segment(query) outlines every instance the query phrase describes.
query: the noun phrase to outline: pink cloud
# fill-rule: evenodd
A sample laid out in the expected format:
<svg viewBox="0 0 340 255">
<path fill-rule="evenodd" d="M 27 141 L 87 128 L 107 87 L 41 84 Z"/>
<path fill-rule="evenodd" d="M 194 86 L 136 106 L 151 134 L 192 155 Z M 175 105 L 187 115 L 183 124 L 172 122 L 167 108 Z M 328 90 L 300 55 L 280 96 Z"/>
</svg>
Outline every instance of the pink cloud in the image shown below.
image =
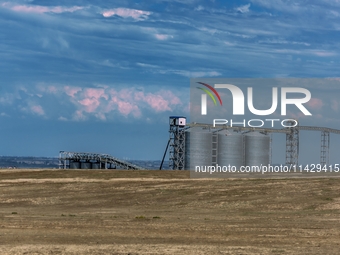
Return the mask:
<svg viewBox="0 0 340 255">
<path fill-rule="evenodd" d="M 49 90 L 47 91 L 53 94 L 56 94 L 58 90 L 55 86 L 48 86 L 47 90 Z"/>
<path fill-rule="evenodd" d="M 77 87 L 73 87 L 65 86 L 64 89 L 66 94 L 71 97 L 74 98 L 77 93 L 82 90 L 81 88 Z"/>
<path fill-rule="evenodd" d="M 84 95 L 85 97 L 94 98 L 98 99 L 102 97 L 106 99 L 107 101 L 108 99 L 108 95 L 106 94 L 104 89 L 102 88 L 86 88 L 84 91 Z"/>
<path fill-rule="evenodd" d="M 323 104 L 322 100 L 317 98 L 313 98 L 307 103 L 308 107 L 310 107 L 312 109 L 318 110 L 322 108 Z"/>
<path fill-rule="evenodd" d="M 100 104 L 99 100 L 95 98 L 86 98 L 82 100 L 77 101 L 81 104 L 81 105 L 85 107 L 85 111 L 91 113 L 95 112 L 98 107 Z"/>
<path fill-rule="evenodd" d="M 144 92 L 135 92 L 134 97 L 135 101 L 141 101 L 147 103 L 151 108 L 157 112 L 169 111 L 173 110 L 171 108 L 172 105 L 177 105 L 181 104 L 181 102 L 179 98 L 174 95 L 171 91 L 162 91 L 156 94 L 149 93 L 145 95 Z"/>
<path fill-rule="evenodd" d="M 85 88 L 69 86 L 55 86 L 41 85 L 37 87 L 39 94 L 43 97 L 48 94 L 61 101 L 63 105 L 70 105 L 67 103 L 72 103 L 74 107 L 73 114 L 65 116 L 65 112 L 56 115 L 59 120 L 65 120 L 84 121 L 91 117 L 94 117 L 100 120 L 105 121 L 114 117 L 119 116 L 139 118 L 144 114 L 157 113 L 171 111 L 182 104 L 181 100 L 170 90 L 161 90 L 153 92 L 144 92 L 143 89 L 130 88 L 126 88 L 118 90 L 108 87 L 102 87 Z M 28 101 L 26 106 L 20 109 L 27 113 L 33 113 L 38 115 L 45 116 L 44 105 L 40 106 L 35 102 Z M 9 101 L 5 98 L 0 97 L 0 104 Z M 30 89 L 23 88 L 26 92 L 30 96 Z M 31 95 L 38 95 L 36 93 Z"/>
<path fill-rule="evenodd" d="M 125 100 L 121 100 L 119 97 L 115 96 L 116 97 L 112 97 L 110 102 L 107 108 L 105 109 L 108 111 L 112 111 L 117 109 L 119 112 L 120 113 L 126 117 L 127 116 L 130 114 L 131 114 L 135 117 L 139 117 L 142 115 L 141 111 L 137 105 L 132 101 L 133 102 L 129 102 Z"/>
<path fill-rule="evenodd" d="M 30 6 L 26 5 L 13 5 L 8 2 L 2 4 L 3 7 L 8 8 L 12 10 L 17 12 L 36 13 L 45 13 L 50 12 L 54 13 L 73 12 L 83 9 L 84 7 L 77 6 L 69 7 L 57 6 L 51 7 L 35 5 Z"/>
<path fill-rule="evenodd" d="M 45 113 L 43 109 L 40 105 L 33 105 L 35 106 L 31 106 L 30 108 L 32 112 L 38 115 L 45 115 Z"/>
<path fill-rule="evenodd" d="M 163 90 L 158 93 L 168 100 L 170 104 L 174 105 L 178 105 L 182 104 L 181 100 L 170 91 L 168 90 Z"/>
<path fill-rule="evenodd" d="M 120 16 L 124 18 L 132 18 L 136 20 L 142 20 L 147 18 L 147 16 L 151 14 L 151 12 L 133 9 L 123 8 L 117 8 L 108 10 L 102 12 L 102 15 L 107 18 L 110 17 L 114 15 L 116 15 Z"/>
<path fill-rule="evenodd" d="M 158 90 L 154 88 L 146 92 L 143 88 L 126 87 L 122 89 L 113 88 L 109 86 L 87 87 L 82 88 L 74 86 L 51 85 L 43 83 L 40 83 L 33 87 L 21 87 L 17 89 L 18 93 L 4 94 L 0 96 L 0 106 L 18 102 L 16 106 L 19 110 L 28 115 L 34 114 L 43 118 L 55 118 L 61 121 L 85 121 L 91 118 L 95 118 L 102 121 L 110 121 L 118 117 L 124 117 L 130 119 L 138 119 L 142 117 L 146 120 L 149 116 L 150 121 L 154 119 L 152 115 L 156 116 L 160 113 L 165 112 L 170 112 L 177 109 L 183 112 L 183 105 L 179 97 L 170 90 Z M 54 102 L 59 102 L 56 106 Z"/>
<path fill-rule="evenodd" d="M 107 121 L 105 120 L 107 119 L 104 113 L 97 113 L 96 112 L 95 117 L 103 121 Z"/>
<path fill-rule="evenodd" d="M 74 114 L 73 119 L 77 121 L 83 121 L 87 119 L 86 117 L 81 110 L 77 110 Z"/>
<path fill-rule="evenodd" d="M 118 111 L 121 115 L 125 116 L 131 115 L 135 117 L 140 117 L 142 113 L 138 106 L 133 99 L 134 89 L 123 89 L 118 92 L 114 89 L 102 88 L 86 88 L 77 94 L 73 94 L 78 100 L 74 101 L 78 108 L 85 112 L 94 114 L 95 117 L 102 120 L 106 120 L 106 114 L 107 114 L 113 111 Z M 76 115 L 76 118 L 82 120 L 81 116 L 79 111 Z M 78 91 L 71 88 L 69 90 L 73 92 Z"/>
<path fill-rule="evenodd" d="M 120 101 L 117 102 L 118 106 L 118 109 L 120 113 L 126 116 L 130 114 L 131 114 L 136 117 L 140 117 L 141 116 L 141 112 L 137 105 L 134 105 L 128 102 Z"/>
<path fill-rule="evenodd" d="M 294 118 L 292 119 L 298 120 L 305 117 L 307 116 L 302 113 L 303 112 L 293 113 L 289 111 L 287 111 L 287 116 L 289 116 L 289 118 Z"/>
<path fill-rule="evenodd" d="M 55 86 L 51 85 L 48 86 L 44 84 L 40 84 L 38 85 L 37 86 L 38 90 L 43 93 L 56 94 L 61 90 Z"/>
<path fill-rule="evenodd" d="M 108 93 L 111 97 L 114 97 L 118 95 L 118 92 L 114 89 L 110 89 L 109 88 Z"/>
<path fill-rule="evenodd" d="M 132 100 L 134 96 L 133 96 L 136 92 L 132 89 L 122 89 L 118 94 L 121 99 L 130 100 Z"/>
<path fill-rule="evenodd" d="M 157 95 L 148 94 L 145 98 L 146 101 L 156 112 L 169 111 L 172 109 L 169 106 L 169 102 L 162 97 L 163 96 Z"/>
<path fill-rule="evenodd" d="M 100 100 L 103 98 L 107 100 L 109 99 L 108 95 L 106 94 L 104 89 L 102 88 L 86 88 L 85 90 L 84 88 L 82 95 L 80 96 L 84 98 L 83 99 L 78 101 L 81 105 L 85 106 L 85 111 L 90 113 L 94 113 L 101 104 Z"/>
<path fill-rule="evenodd" d="M 291 118 L 296 120 L 299 121 L 301 119 L 307 118 L 311 117 L 311 116 L 306 115 L 300 111 L 296 112 L 287 111 L 287 118 Z M 312 111 L 312 116 L 313 118 L 323 118 L 323 115 L 319 113 L 313 113 Z"/>
</svg>

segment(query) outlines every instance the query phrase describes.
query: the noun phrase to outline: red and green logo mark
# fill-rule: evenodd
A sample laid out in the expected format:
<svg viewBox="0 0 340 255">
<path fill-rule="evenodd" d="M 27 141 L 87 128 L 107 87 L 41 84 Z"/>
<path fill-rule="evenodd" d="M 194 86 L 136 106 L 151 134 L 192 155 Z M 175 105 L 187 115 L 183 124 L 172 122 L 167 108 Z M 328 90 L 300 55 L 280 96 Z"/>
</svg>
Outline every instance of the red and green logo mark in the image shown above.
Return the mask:
<svg viewBox="0 0 340 255">
<path fill-rule="evenodd" d="M 206 88 L 196 87 L 199 89 L 205 92 L 207 94 L 202 94 L 201 97 L 201 113 L 202 115 L 206 115 L 207 113 L 207 96 L 208 94 L 214 103 L 214 105 L 217 105 L 217 102 L 215 96 L 216 96 L 219 101 L 219 102 L 222 107 L 222 101 L 220 96 L 216 90 L 211 85 L 201 82 L 196 82 L 198 83 L 206 87 Z M 207 87 L 209 89 L 206 89 Z"/>
</svg>

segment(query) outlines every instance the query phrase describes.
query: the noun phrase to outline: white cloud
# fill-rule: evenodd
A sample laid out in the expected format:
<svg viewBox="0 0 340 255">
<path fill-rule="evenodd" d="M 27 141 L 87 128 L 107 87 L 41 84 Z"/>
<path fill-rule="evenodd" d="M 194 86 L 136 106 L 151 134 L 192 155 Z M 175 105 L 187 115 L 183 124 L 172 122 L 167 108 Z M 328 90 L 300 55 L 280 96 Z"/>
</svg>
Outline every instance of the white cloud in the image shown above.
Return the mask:
<svg viewBox="0 0 340 255">
<path fill-rule="evenodd" d="M 0 104 L 5 104 L 3 105 L 7 104 L 9 105 L 13 103 L 14 102 L 16 98 L 14 94 L 8 93 L 3 94 L 0 98 Z"/>
<path fill-rule="evenodd" d="M 312 49 L 311 54 L 313 54 L 320 57 L 325 57 L 336 56 L 337 54 L 336 52 L 321 50 L 313 50 Z"/>
<path fill-rule="evenodd" d="M 135 64 L 141 67 L 148 68 L 159 68 L 159 66 L 145 63 L 137 63 Z"/>
<path fill-rule="evenodd" d="M 224 44 L 231 47 L 237 45 L 234 43 L 232 43 L 228 41 L 224 41 Z"/>
<path fill-rule="evenodd" d="M 200 11 L 204 10 L 204 7 L 200 5 L 193 10 L 197 11 Z"/>
<path fill-rule="evenodd" d="M 246 4 L 248 5 L 243 5 L 235 9 L 239 12 L 242 13 L 248 13 L 249 11 L 249 7 L 250 9 L 251 4 Z"/>
<path fill-rule="evenodd" d="M 304 55 L 311 55 L 321 57 L 329 57 L 336 56 L 339 54 L 337 53 L 332 51 L 318 50 L 313 49 L 315 50 L 306 49 L 308 50 L 302 49 L 298 50 L 290 49 L 275 49 L 274 52 L 287 54 Z"/>
<path fill-rule="evenodd" d="M 155 34 L 156 39 L 164 41 L 162 40 L 166 40 L 170 38 L 174 38 L 173 37 L 172 35 L 162 34 Z"/>
<path fill-rule="evenodd" d="M 38 115 L 45 115 L 45 111 L 43 110 L 42 106 L 38 105 L 34 105 L 30 107 L 31 112 Z"/>
<path fill-rule="evenodd" d="M 62 116 L 61 115 L 58 119 L 58 120 L 63 121 L 67 121 L 68 119 Z"/>
<path fill-rule="evenodd" d="M 49 12 L 54 13 L 73 12 L 84 9 L 84 7 L 78 6 L 69 7 L 59 6 L 50 6 L 30 5 L 18 5 L 8 2 L 6 2 L 1 5 L 2 7 L 10 9 L 16 12 L 35 13 L 47 13 Z"/>
<path fill-rule="evenodd" d="M 152 14 L 152 13 L 148 11 L 144 11 L 135 9 L 121 8 L 114 8 L 116 9 L 111 9 L 103 11 L 102 14 L 103 16 L 107 18 L 112 16 L 115 15 L 125 18 L 132 18 L 136 20 L 142 20 L 147 19 L 148 16 Z"/>
<path fill-rule="evenodd" d="M 170 73 L 177 74 L 186 77 L 190 78 L 207 77 L 213 77 L 220 76 L 221 74 L 220 72 L 214 71 L 196 71 L 178 70 L 158 70 L 157 73 L 165 74 Z"/>
<path fill-rule="evenodd" d="M 19 107 L 21 111 L 31 114 L 41 116 L 45 116 L 45 112 L 41 105 L 38 104 L 34 102 L 30 101 L 29 101 L 25 103 L 26 105 L 27 106 L 23 106 Z"/>
<path fill-rule="evenodd" d="M 265 40 L 262 40 L 258 41 L 259 43 L 276 44 L 287 44 L 298 45 L 307 46 L 311 46 L 311 44 L 306 42 L 290 41 L 286 40 L 274 39 L 269 39 Z"/>
</svg>

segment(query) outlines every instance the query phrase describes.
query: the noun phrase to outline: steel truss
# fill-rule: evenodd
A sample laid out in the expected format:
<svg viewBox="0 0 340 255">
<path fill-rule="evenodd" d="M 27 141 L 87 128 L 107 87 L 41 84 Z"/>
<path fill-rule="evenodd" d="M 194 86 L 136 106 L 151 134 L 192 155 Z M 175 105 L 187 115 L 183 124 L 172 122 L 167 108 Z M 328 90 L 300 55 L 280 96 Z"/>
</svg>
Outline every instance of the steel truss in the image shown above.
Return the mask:
<svg viewBox="0 0 340 255">
<path fill-rule="evenodd" d="M 286 134 L 286 164 L 289 165 L 298 165 L 299 147 L 299 129 L 296 127 L 295 127 L 288 128 L 289 132 L 287 133 Z"/>
<path fill-rule="evenodd" d="M 322 131 L 321 134 L 321 150 L 320 163 L 322 166 L 327 165 L 329 165 L 329 157 L 330 139 L 330 132 L 326 131 Z"/>
<path fill-rule="evenodd" d="M 169 129 L 170 136 L 170 140 L 169 147 L 170 145 L 169 157 L 169 161 L 170 159 L 169 165 L 170 169 L 175 170 L 184 170 L 185 164 L 185 127 L 180 126 L 176 124 L 176 118 L 170 118 L 170 131 Z"/>
<path fill-rule="evenodd" d="M 70 167 L 70 162 L 74 161 L 77 162 L 92 162 L 99 163 L 100 169 L 106 169 L 108 168 L 108 164 L 113 165 L 122 169 L 141 170 L 145 169 L 143 168 L 128 162 L 119 159 L 114 157 L 107 154 L 90 153 L 78 152 L 74 152 L 60 151 L 59 156 L 59 169 L 66 169 Z"/>
</svg>

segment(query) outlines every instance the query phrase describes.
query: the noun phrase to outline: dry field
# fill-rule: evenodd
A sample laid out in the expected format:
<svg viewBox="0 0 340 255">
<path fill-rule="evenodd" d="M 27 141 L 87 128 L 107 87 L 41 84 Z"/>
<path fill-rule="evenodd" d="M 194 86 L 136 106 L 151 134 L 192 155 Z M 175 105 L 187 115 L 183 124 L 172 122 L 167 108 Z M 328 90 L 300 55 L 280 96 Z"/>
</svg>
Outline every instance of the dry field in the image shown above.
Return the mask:
<svg viewBox="0 0 340 255">
<path fill-rule="evenodd" d="M 189 179 L 189 171 L 145 171 L 55 170 L 0 170 L 0 254 L 340 254 L 340 179 L 278 179 L 274 180 L 262 179 Z"/>
</svg>

